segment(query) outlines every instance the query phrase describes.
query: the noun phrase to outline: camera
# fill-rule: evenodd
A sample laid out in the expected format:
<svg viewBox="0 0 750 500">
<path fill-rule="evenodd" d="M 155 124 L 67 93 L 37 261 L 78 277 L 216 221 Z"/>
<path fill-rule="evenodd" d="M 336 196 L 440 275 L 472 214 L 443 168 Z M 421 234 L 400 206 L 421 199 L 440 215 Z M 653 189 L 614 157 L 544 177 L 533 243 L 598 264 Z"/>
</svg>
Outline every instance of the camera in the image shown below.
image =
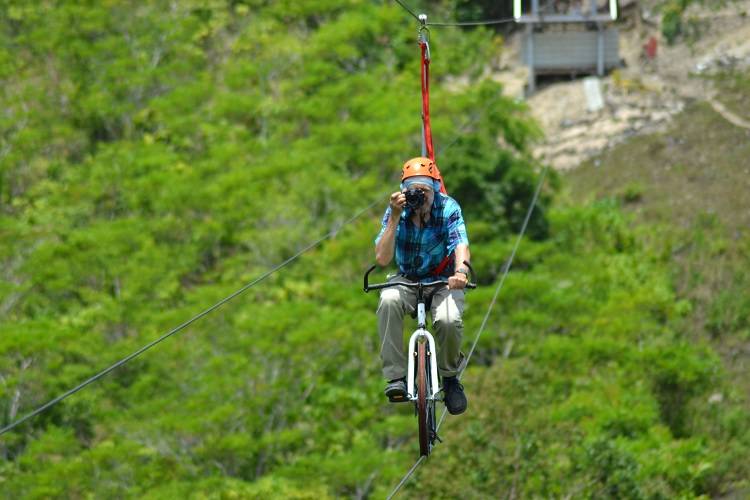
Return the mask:
<svg viewBox="0 0 750 500">
<path fill-rule="evenodd" d="M 424 190 L 416 188 L 418 189 L 409 189 L 405 192 L 406 200 L 406 206 L 413 210 L 418 208 L 424 204 L 426 197 Z"/>
</svg>

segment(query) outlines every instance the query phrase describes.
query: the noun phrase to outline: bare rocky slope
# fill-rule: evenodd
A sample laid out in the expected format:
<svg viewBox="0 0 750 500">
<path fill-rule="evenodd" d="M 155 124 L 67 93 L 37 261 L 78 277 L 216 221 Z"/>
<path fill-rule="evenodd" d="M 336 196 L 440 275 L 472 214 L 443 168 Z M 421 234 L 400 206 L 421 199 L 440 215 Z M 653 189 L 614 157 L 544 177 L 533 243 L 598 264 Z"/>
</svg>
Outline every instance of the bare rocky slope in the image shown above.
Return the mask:
<svg viewBox="0 0 750 500">
<path fill-rule="evenodd" d="M 534 153 L 539 159 L 559 170 L 574 168 L 584 161 L 633 136 L 664 129 L 688 102 L 705 100 L 728 121 L 737 127 L 750 128 L 750 120 L 734 113 L 720 103 L 710 75 L 718 71 L 750 67 L 750 0 L 731 1 L 721 8 L 698 5 L 690 6 L 683 17 L 690 20 L 694 32 L 691 36 L 679 38 L 674 45 L 668 45 L 659 31 L 660 18 L 655 13 L 655 2 L 649 0 L 629 3 L 617 25 L 620 35 L 620 55 L 625 64 L 600 80 L 604 107 L 597 111 L 589 112 L 581 79 L 552 83 L 542 82 L 536 93 L 525 98 L 544 131 L 545 139 L 536 146 Z M 520 60 L 520 35 L 510 37 L 493 78 L 504 84 L 506 93 L 523 98 L 527 72 Z M 657 40 L 657 53 L 654 59 L 645 58 L 644 45 L 652 36 Z"/>
</svg>

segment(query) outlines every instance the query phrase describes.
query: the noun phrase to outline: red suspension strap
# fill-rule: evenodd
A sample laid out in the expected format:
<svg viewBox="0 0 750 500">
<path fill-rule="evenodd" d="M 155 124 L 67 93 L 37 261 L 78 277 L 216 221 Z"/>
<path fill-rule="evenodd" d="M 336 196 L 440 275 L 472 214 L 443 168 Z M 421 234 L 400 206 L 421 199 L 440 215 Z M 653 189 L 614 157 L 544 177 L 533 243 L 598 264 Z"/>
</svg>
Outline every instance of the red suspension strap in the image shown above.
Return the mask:
<svg viewBox="0 0 750 500">
<path fill-rule="evenodd" d="M 429 67 L 430 61 L 429 46 L 426 39 L 420 36 L 419 44 L 421 49 L 421 82 L 422 104 L 423 138 L 423 143 L 424 149 L 423 154 L 433 160 L 435 160 L 430 123 L 429 106 Z"/>
</svg>

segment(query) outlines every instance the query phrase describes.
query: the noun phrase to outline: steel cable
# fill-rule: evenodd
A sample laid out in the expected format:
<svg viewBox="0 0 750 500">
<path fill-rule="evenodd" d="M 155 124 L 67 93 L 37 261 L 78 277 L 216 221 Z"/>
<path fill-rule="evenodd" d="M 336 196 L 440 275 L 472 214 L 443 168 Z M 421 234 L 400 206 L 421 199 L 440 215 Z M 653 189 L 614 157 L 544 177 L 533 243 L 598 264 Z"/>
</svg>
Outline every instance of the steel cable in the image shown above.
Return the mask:
<svg viewBox="0 0 750 500">
<path fill-rule="evenodd" d="M 501 18 L 499 19 L 494 19 L 475 21 L 466 21 L 462 22 L 458 21 L 454 22 L 434 22 L 426 21 L 425 26 L 446 27 L 479 26 L 484 25 L 493 25 L 516 22 L 516 18 Z M 410 8 L 400 0 L 395 0 L 403 9 L 416 19 L 421 22 L 420 17 Z"/>
<path fill-rule="evenodd" d="M 418 468 L 426 457 L 422 454 L 419 458 L 410 469 L 388 496 L 387 499 L 388 500 L 392 499 L 398 492 L 401 488 L 408 480 L 411 476 Z"/>
<path fill-rule="evenodd" d="M 502 18 L 504 19 L 499 19 L 476 21 L 454 22 L 427 22 L 426 26 L 447 27 L 477 26 L 490 25 L 494 25 L 507 23 L 516 22 L 516 18 Z"/>
<path fill-rule="evenodd" d="M 412 16 L 416 19 L 419 20 L 419 16 L 411 9 L 400 0 L 395 0 L 398 4 Z"/>
</svg>

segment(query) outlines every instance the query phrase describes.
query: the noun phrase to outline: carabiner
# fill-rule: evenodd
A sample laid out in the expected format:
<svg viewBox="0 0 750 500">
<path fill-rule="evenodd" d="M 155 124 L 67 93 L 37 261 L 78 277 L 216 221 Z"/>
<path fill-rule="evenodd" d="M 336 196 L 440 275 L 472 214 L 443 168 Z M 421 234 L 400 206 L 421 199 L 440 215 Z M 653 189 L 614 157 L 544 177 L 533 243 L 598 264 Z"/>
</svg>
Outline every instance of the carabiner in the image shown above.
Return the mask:
<svg viewBox="0 0 750 500">
<path fill-rule="evenodd" d="M 431 60 L 429 44 L 429 29 L 427 25 L 427 14 L 419 14 L 418 18 L 420 22 L 420 26 L 418 30 L 418 41 L 420 44 L 424 43 L 426 50 L 426 58 L 428 61 Z"/>
<path fill-rule="evenodd" d="M 429 29 L 427 25 L 427 14 L 419 14 L 418 18 L 420 22 L 420 25 L 418 29 L 418 36 L 420 41 L 427 41 L 429 33 Z"/>
</svg>

